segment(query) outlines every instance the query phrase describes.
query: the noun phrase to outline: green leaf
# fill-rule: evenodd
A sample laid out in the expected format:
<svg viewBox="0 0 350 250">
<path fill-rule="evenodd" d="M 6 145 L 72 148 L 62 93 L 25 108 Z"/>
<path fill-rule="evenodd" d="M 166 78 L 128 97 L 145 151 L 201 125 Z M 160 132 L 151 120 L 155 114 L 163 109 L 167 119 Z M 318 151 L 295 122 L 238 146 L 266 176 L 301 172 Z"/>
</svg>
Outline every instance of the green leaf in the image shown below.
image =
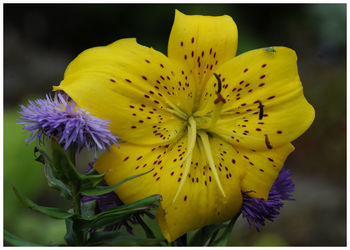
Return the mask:
<svg viewBox="0 0 350 250">
<path fill-rule="evenodd" d="M 161 197 L 160 195 L 153 195 L 129 204 L 115 207 L 104 212 L 100 213 L 93 217 L 89 218 L 80 218 L 78 227 L 81 229 L 85 229 L 89 228 L 106 226 L 114 224 L 128 217 L 132 214 L 145 211 L 157 206 L 159 206 L 159 201 Z"/>
<path fill-rule="evenodd" d="M 36 147 L 34 149 L 34 157 L 36 157 L 36 160 L 40 161 L 38 162 L 43 162 L 40 160 L 37 159 L 39 158 L 44 160 L 44 163 L 42 164 L 49 163 L 47 164 L 52 164 L 53 162 L 52 160 L 45 151 L 40 149 Z M 40 155 L 38 156 L 36 155 L 39 151 Z"/>
<path fill-rule="evenodd" d="M 143 229 L 145 233 L 147 238 L 156 238 L 153 232 L 147 225 L 143 220 L 140 215 L 136 214 L 135 216 L 138 222 L 141 226 Z"/>
<path fill-rule="evenodd" d="M 118 183 L 112 186 L 97 186 L 93 188 L 89 188 L 81 191 L 81 193 L 88 196 L 92 196 L 105 194 L 113 191 L 118 187 L 124 183 L 130 180 L 135 178 L 146 174 L 154 170 L 155 169 L 152 169 L 148 171 L 134 176 L 129 177 Z"/>
<path fill-rule="evenodd" d="M 73 217 L 65 220 L 66 224 L 66 233 L 64 237 L 65 240 L 68 246 L 74 246 L 81 245 L 84 240 L 77 234 L 78 230 L 76 229 L 74 217 Z M 78 232 L 80 233 L 80 236 L 86 236 L 86 233 L 82 232 Z"/>
<path fill-rule="evenodd" d="M 83 218 L 90 218 L 96 215 L 96 204 L 97 204 L 96 200 L 90 200 L 92 201 L 85 202 L 81 202 L 81 214 Z"/>
<path fill-rule="evenodd" d="M 163 239 L 153 239 L 137 237 L 126 233 L 124 232 L 114 231 L 111 231 L 107 232 L 96 232 L 92 234 L 90 239 L 89 239 L 87 244 L 91 246 L 125 246 L 158 246 L 162 245 L 160 243 L 166 241 Z"/>
<path fill-rule="evenodd" d="M 26 206 L 34 210 L 38 211 L 51 217 L 57 219 L 66 219 L 72 216 L 74 215 L 68 212 L 58 208 L 52 207 L 48 207 L 40 206 L 35 203 L 28 198 L 26 197 L 13 186 L 13 189 L 18 199 Z"/>
<path fill-rule="evenodd" d="M 90 187 L 94 187 L 98 184 L 104 180 L 104 177 L 107 172 L 106 172 L 102 174 L 94 174 L 86 175 L 82 176 L 83 181 L 83 185 Z"/>
<path fill-rule="evenodd" d="M 214 235 L 214 238 L 219 231 L 219 230 L 226 227 L 226 225 L 222 223 L 217 223 L 219 224 L 214 224 L 206 226 L 198 230 L 191 239 L 189 243 L 190 246 L 208 246 Z"/>
<path fill-rule="evenodd" d="M 61 176 L 61 174 L 56 172 L 58 170 L 53 168 L 53 162 L 52 160 L 45 151 L 35 147 L 34 152 L 34 156 L 37 157 L 36 160 L 39 161 L 44 164 L 44 174 L 47 180 L 49 187 L 50 187 L 59 191 L 62 197 L 63 197 L 70 200 L 72 197 L 70 189 L 60 180 L 55 176 Z M 38 153 L 41 155 L 37 156 L 37 154 Z"/>
<path fill-rule="evenodd" d="M 238 213 L 230 222 L 226 227 L 226 228 L 221 236 L 214 242 L 213 246 L 227 246 L 228 241 L 231 235 L 232 230 L 234 225 L 240 215 L 240 213 Z"/>
<path fill-rule="evenodd" d="M 30 242 L 20 238 L 19 237 L 12 234 L 6 230 L 4 230 L 4 240 L 14 246 L 45 246 L 37 243 Z"/>
<path fill-rule="evenodd" d="M 59 191 L 62 197 L 63 197 L 70 200 L 72 197 L 71 191 L 70 190 L 64 183 L 55 177 L 53 173 L 52 168 L 49 164 L 45 164 L 44 169 L 44 173 L 46 178 L 48 182 L 49 187 L 50 187 Z"/>
<path fill-rule="evenodd" d="M 71 219 L 67 219 L 65 220 L 66 226 L 66 233 L 64 237 L 65 240 L 68 245 L 74 245 L 76 241 L 76 235 L 73 229 L 73 220 Z"/>
<path fill-rule="evenodd" d="M 70 159 L 69 157 L 63 149 L 59 144 L 53 140 L 52 141 L 51 146 L 52 144 L 53 165 L 56 171 L 54 172 L 55 177 L 62 181 L 64 183 L 68 185 L 76 184 L 80 183 L 82 179 L 86 176 L 78 172 L 74 164 Z"/>
</svg>

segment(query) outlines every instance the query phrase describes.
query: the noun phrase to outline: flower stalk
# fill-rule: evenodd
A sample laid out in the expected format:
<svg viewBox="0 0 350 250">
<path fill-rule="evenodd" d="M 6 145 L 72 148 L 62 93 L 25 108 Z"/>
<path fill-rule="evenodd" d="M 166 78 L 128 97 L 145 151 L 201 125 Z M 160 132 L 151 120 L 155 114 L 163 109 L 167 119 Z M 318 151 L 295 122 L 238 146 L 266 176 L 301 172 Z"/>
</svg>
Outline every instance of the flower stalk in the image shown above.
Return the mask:
<svg viewBox="0 0 350 250">
<path fill-rule="evenodd" d="M 81 200 L 80 187 L 80 183 L 79 181 L 77 182 L 71 182 L 71 186 L 70 187 L 72 195 L 72 203 L 74 214 L 79 217 L 81 217 Z M 84 231 L 78 228 L 74 227 L 74 223 L 73 225 L 73 230 L 75 231 L 76 237 L 76 245 L 78 246 L 85 245 L 85 235 Z M 68 151 L 70 161 L 73 163 L 74 167 L 76 167 L 76 147 L 74 144 L 69 146 Z"/>
</svg>

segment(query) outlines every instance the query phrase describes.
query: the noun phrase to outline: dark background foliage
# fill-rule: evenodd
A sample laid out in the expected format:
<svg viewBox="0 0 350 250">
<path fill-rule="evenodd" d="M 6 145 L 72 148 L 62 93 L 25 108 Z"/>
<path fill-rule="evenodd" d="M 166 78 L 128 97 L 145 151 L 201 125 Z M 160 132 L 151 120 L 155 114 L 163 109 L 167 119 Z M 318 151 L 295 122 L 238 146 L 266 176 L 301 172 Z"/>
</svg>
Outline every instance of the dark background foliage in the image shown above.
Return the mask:
<svg viewBox="0 0 350 250">
<path fill-rule="evenodd" d="M 276 45 L 287 46 L 297 51 L 300 77 L 303 83 L 305 96 L 316 110 L 316 118 L 310 129 L 300 138 L 295 141 L 296 150 L 287 160 L 286 167 L 291 170 L 296 184 L 295 201 L 286 203 L 281 215 L 274 223 L 268 223 L 260 233 L 248 229 L 245 222 L 241 218 L 233 231 L 230 245 L 346 245 L 346 239 L 346 65 L 346 4 L 161 4 L 30 4 L 4 4 L 4 10 L 4 190 L 4 226 L 12 232 L 28 240 L 45 243 L 51 241 L 62 242 L 65 227 L 62 222 L 49 219 L 22 207 L 15 198 L 11 188 L 12 183 L 41 204 L 67 206 L 54 191 L 50 191 L 46 186 L 40 164 L 33 161 L 33 145 L 25 146 L 24 139 L 29 135 L 22 133 L 20 125 L 14 125 L 18 116 L 18 105 L 33 97 L 42 97 L 51 91 L 52 85 L 59 84 L 68 63 L 84 50 L 94 46 L 105 45 L 121 38 L 136 37 L 139 43 L 149 46 L 166 53 L 167 43 L 176 8 L 186 14 L 220 15 L 225 14 L 232 16 L 238 26 L 239 34 L 238 54 L 252 49 Z"/>
</svg>

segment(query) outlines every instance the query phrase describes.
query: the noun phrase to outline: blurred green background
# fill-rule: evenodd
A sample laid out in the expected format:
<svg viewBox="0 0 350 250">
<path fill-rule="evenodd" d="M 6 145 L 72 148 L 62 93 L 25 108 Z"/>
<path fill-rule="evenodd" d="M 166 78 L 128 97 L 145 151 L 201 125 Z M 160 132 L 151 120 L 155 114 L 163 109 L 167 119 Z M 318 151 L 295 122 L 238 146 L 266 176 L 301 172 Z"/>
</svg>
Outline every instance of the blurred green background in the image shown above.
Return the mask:
<svg viewBox="0 0 350 250">
<path fill-rule="evenodd" d="M 286 203 L 276 221 L 266 225 L 260 233 L 248 229 L 245 221 L 240 218 L 232 234 L 230 245 L 241 245 L 342 246 L 346 245 L 346 4 L 340 4 L 248 4 L 117 4 L 111 5 L 95 4 L 83 5 L 71 4 L 67 5 L 47 4 L 4 4 L 4 190 L 4 225 L 7 230 L 27 240 L 46 244 L 51 241 L 58 243 L 63 242 L 65 227 L 63 222 L 45 217 L 22 206 L 16 199 L 12 191 L 14 185 L 37 202 L 49 206 L 59 205 L 64 207 L 68 206 L 58 193 L 52 191 L 46 186 L 41 165 L 33 160 L 33 145 L 26 146 L 24 140 L 28 136 L 16 122 L 18 118 L 19 104 L 26 104 L 27 100 L 36 97 L 42 97 L 62 80 L 64 71 L 67 65 L 79 52 L 94 46 L 105 45 L 124 37 L 136 37 L 139 43 L 152 47 L 166 54 L 167 42 L 176 9 L 188 14 L 220 15 L 225 14 L 232 16 L 238 26 L 239 34 L 238 54 L 257 48 L 280 45 L 292 48 L 297 52 L 300 77 L 303 83 L 305 96 L 316 110 L 316 118 L 310 129 L 300 138 L 294 142 L 296 149 L 286 162 L 287 169 L 291 169 L 296 186 L 295 201 Z"/>
</svg>

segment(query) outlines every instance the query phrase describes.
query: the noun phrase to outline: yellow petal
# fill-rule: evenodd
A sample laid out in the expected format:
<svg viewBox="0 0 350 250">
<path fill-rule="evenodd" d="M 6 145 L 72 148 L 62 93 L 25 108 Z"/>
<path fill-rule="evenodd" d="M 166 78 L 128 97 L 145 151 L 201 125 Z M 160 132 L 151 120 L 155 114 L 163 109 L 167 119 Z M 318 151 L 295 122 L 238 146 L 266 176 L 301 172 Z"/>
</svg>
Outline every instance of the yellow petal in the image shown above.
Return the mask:
<svg viewBox="0 0 350 250">
<path fill-rule="evenodd" d="M 273 147 L 278 147 L 294 140 L 307 130 L 314 120 L 315 112 L 313 108 L 304 97 L 302 85 L 299 79 L 297 67 L 297 58 L 293 50 L 283 47 L 274 47 L 275 52 L 268 51 L 264 49 L 253 50 L 236 57 L 220 67 L 217 72 L 222 82 L 222 89 L 221 94 L 227 100 L 222 109 L 221 118 L 216 124 L 212 131 L 236 146 L 258 150 L 267 149 L 269 144 Z M 218 91 L 218 82 L 215 77 L 211 77 L 206 89 L 203 93 L 200 106 L 196 114 L 204 114 L 210 112 L 213 108 L 216 96 L 215 91 Z"/>
<path fill-rule="evenodd" d="M 168 47 L 168 54 L 169 58 L 182 62 L 193 75 L 195 77 L 198 88 L 198 98 L 201 91 L 208 79 L 217 68 L 217 67 L 236 55 L 238 34 L 236 25 L 232 18 L 226 15 L 217 17 L 194 15 L 186 15 L 176 10 L 174 23 L 171 32 Z"/>
<path fill-rule="evenodd" d="M 244 172 L 244 178 L 242 179 L 241 186 L 242 192 L 255 191 L 250 193 L 249 192 L 249 196 L 257 198 L 262 198 L 267 199 L 271 188 L 281 169 L 288 155 L 294 150 L 294 146 L 289 143 L 279 147 L 270 150 L 260 151 L 253 152 L 253 151 L 243 148 L 236 148 L 242 162 L 238 166 L 241 172 Z"/>
<path fill-rule="evenodd" d="M 110 185 L 115 184 L 130 176 L 154 169 L 152 172 L 129 181 L 117 188 L 116 192 L 123 202 L 128 203 L 132 202 L 152 194 L 162 194 L 161 205 L 157 212 L 157 220 L 165 238 L 170 242 L 187 232 L 211 224 L 229 220 L 239 212 L 242 202 L 240 183 L 241 176 L 240 169 L 232 164 L 232 154 L 237 154 L 230 145 L 219 139 L 213 142 L 212 150 L 217 170 L 222 185 L 227 197 L 223 196 L 214 178 L 213 171 L 209 166 L 206 158 L 203 149 L 198 147 L 198 139 L 192 155 L 191 164 L 188 174 L 184 176 L 184 164 L 176 165 L 186 153 L 187 147 L 187 138 L 185 135 L 182 139 L 172 145 L 154 148 L 146 146 L 133 145 L 129 143 L 121 144 L 120 150 L 113 146 L 110 153 L 106 152 L 96 163 L 95 167 L 98 172 L 110 171 L 106 176 L 106 182 Z M 184 183 L 176 200 L 173 199 L 183 178 L 186 178 Z"/>
<path fill-rule="evenodd" d="M 193 103 L 194 85 L 190 75 L 184 74 L 182 66 L 173 62 L 157 51 L 137 44 L 136 39 L 124 39 L 103 47 L 98 47 L 86 50 L 70 63 L 65 73 L 64 79 L 55 90 L 63 90 L 83 108 L 87 108 L 92 114 L 103 119 L 110 120 L 112 132 L 127 141 L 143 144 L 155 144 L 160 143 L 165 144 L 169 141 L 179 136 L 184 126 L 184 121 L 178 117 L 186 118 L 192 110 Z"/>
</svg>

